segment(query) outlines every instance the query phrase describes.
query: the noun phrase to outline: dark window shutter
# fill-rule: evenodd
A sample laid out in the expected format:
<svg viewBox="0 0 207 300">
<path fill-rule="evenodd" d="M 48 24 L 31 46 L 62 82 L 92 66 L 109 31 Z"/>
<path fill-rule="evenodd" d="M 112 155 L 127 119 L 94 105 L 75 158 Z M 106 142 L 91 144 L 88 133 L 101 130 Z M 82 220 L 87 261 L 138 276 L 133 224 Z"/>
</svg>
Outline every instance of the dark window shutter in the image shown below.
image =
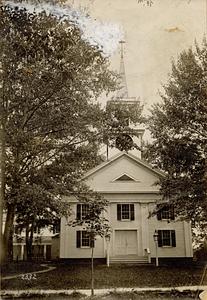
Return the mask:
<svg viewBox="0 0 207 300">
<path fill-rule="evenodd" d="M 176 241 L 175 230 L 171 230 L 171 235 L 172 243 L 172 247 L 176 247 Z"/>
<path fill-rule="evenodd" d="M 77 204 L 77 211 L 76 218 L 77 220 L 81 220 L 81 204 Z"/>
<path fill-rule="evenodd" d="M 171 220 L 175 220 L 174 210 L 174 206 L 172 204 L 170 207 L 170 218 Z"/>
<path fill-rule="evenodd" d="M 117 204 L 117 220 L 121 220 L 121 204 Z"/>
<path fill-rule="evenodd" d="M 162 230 L 158 230 L 158 247 L 162 247 Z"/>
<path fill-rule="evenodd" d="M 53 223 L 53 234 L 60 233 L 60 225 L 61 221 L 59 218 L 55 223 L 54 225 Z"/>
<path fill-rule="evenodd" d="M 77 231 L 76 234 L 76 247 L 79 248 L 81 247 L 81 231 Z"/>
<path fill-rule="evenodd" d="M 159 204 L 157 207 L 157 218 L 158 220 L 162 220 L 161 212 L 161 208 Z"/>
<path fill-rule="evenodd" d="M 130 215 L 131 213 L 130 218 L 131 220 L 135 220 L 134 208 L 134 204 L 130 204 Z"/>
<path fill-rule="evenodd" d="M 58 222 L 56 232 L 59 233 L 60 233 L 61 225 L 61 219 L 59 219 Z"/>
</svg>

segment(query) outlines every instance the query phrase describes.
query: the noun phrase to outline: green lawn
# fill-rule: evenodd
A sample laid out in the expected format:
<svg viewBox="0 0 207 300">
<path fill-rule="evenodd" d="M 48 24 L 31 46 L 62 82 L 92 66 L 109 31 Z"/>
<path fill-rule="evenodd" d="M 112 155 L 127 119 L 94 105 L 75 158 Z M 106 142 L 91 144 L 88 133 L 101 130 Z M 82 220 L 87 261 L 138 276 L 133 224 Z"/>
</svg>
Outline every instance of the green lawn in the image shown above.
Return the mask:
<svg viewBox="0 0 207 300">
<path fill-rule="evenodd" d="M 175 286 L 192 285 L 198 285 L 202 275 L 203 267 L 160 267 L 157 268 L 153 266 L 128 266 L 124 265 L 108 267 L 104 265 L 97 265 L 95 268 L 95 288 L 104 288 L 127 287 L 163 287 L 167 286 L 171 287 Z M 81 289 L 90 288 L 90 265 L 57 264 L 56 269 L 50 272 L 36 275 L 36 279 L 28 280 L 20 278 L 2 281 L 2 289 L 25 289 L 29 288 L 36 289 Z M 207 278 L 205 278 L 203 285 L 207 284 Z"/>
</svg>

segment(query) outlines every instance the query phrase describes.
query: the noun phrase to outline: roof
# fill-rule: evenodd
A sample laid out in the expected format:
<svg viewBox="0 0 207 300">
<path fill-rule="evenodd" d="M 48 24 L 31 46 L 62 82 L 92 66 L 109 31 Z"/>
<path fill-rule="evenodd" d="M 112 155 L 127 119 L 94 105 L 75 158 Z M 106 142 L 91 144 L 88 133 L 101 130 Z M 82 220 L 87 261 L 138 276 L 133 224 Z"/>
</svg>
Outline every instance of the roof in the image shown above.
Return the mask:
<svg viewBox="0 0 207 300">
<path fill-rule="evenodd" d="M 122 157 L 126 157 L 132 160 L 138 164 L 144 167 L 157 175 L 161 177 L 165 177 L 165 173 L 157 169 L 152 167 L 151 165 L 135 156 L 131 154 L 124 151 L 123 151 L 114 156 L 109 160 L 104 162 L 90 170 L 83 176 L 83 179 L 85 179 L 92 175 L 98 171 L 113 163 L 115 161 Z"/>
</svg>

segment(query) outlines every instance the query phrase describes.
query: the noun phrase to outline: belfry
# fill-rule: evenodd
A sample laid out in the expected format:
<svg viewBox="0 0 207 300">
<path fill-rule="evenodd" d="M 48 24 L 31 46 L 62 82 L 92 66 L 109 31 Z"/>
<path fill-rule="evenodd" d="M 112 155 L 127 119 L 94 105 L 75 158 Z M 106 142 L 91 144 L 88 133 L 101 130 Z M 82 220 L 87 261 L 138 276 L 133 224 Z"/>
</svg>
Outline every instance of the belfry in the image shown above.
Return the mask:
<svg viewBox="0 0 207 300">
<path fill-rule="evenodd" d="M 130 118 L 127 120 L 128 124 L 127 124 L 129 128 L 134 131 L 134 134 L 130 133 L 127 131 L 122 133 L 121 135 L 117 136 L 116 143 L 116 148 L 107 148 L 107 158 L 109 159 L 113 156 L 117 154 L 121 151 L 125 151 L 130 153 L 134 155 L 139 158 L 141 158 L 142 142 L 142 138 L 145 130 L 139 125 L 135 125 L 131 123 Z M 127 82 L 126 75 L 124 60 L 124 47 L 125 41 L 120 41 L 120 62 L 119 77 L 120 79 L 119 84 L 119 88 L 116 94 L 112 99 L 107 101 L 107 105 L 111 106 L 116 107 L 116 105 L 127 106 L 133 105 L 138 103 L 138 98 L 134 97 L 129 97 Z M 136 145 L 136 147 L 130 147 L 130 145 Z M 128 144 L 128 147 L 123 146 Z"/>
</svg>

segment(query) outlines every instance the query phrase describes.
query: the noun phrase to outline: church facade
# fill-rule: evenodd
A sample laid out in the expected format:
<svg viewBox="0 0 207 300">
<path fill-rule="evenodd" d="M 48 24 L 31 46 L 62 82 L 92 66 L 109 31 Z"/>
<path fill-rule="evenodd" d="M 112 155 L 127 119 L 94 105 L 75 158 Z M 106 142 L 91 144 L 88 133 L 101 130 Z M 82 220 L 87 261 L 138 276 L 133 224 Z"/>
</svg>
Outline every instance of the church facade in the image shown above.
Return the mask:
<svg viewBox="0 0 207 300">
<path fill-rule="evenodd" d="M 154 169 L 149 165 L 133 155 L 125 152 L 121 152 L 108 161 L 103 163 L 90 171 L 85 175 L 84 180 L 89 187 L 102 194 L 109 202 L 105 217 L 109 220 L 109 224 L 111 228 L 111 234 L 110 238 L 97 238 L 95 242 L 94 257 L 107 260 L 111 263 L 119 262 L 138 263 L 149 263 L 158 256 L 159 260 L 181 260 L 191 259 L 193 255 L 192 248 L 191 227 L 189 223 L 185 221 L 179 221 L 174 218 L 173 209 L 166 204 L 159 210 L 157 214 L 153 215 L 156 206 L 162 203 L 159 193 L 159 187 L 154 183 L 162 176 L 164 176 L 162 172 Z M 67 220 L 63 217 L 61 221 L 60 246 L 60 258 L 69 259 L 75 259 L 90 258 L 91 252 L 89 239 L 83 227 L 71 227 L 67 225 Z M 74 198 L 65 198 L 64 200 L 70 202 L 72 211 L 71 219 L 75 219 L 77 215 L 77 210 L 84 215 L 85 208 L 86 204 L 81 204 Z M 156 232 L 157 236 L 157 241 L 154 240 Z"/>
</svg>

